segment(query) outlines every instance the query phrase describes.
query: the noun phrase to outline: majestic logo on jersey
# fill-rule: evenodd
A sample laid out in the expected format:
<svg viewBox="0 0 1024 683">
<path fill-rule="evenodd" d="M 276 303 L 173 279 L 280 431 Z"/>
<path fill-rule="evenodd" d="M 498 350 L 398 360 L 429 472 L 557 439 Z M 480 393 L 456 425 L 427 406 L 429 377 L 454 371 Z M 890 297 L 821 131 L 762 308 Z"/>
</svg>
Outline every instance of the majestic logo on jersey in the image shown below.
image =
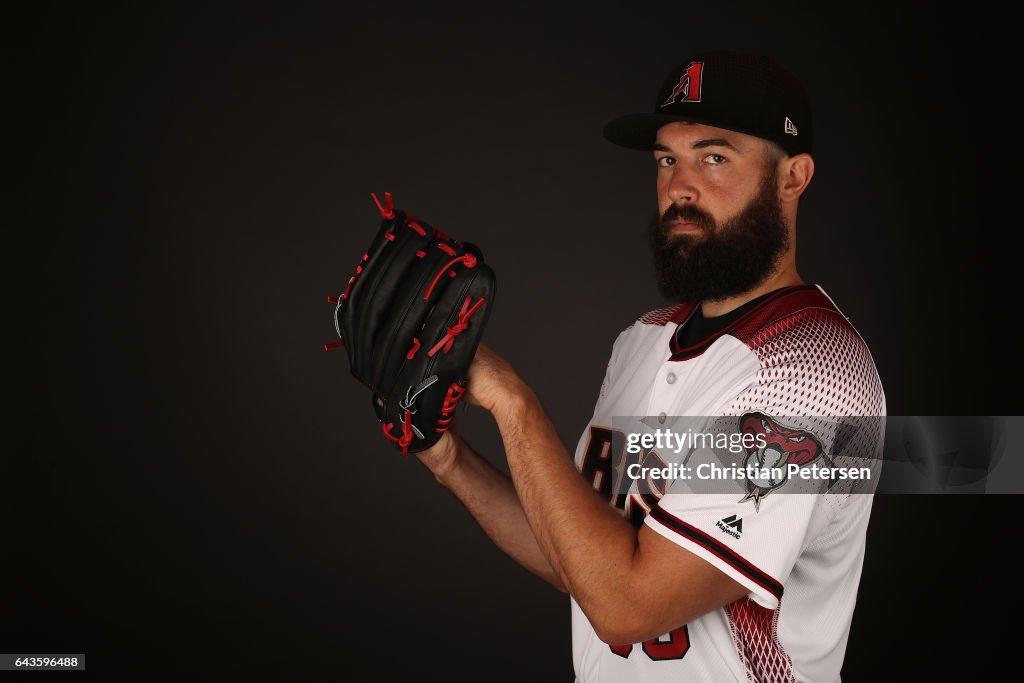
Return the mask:
<svg viewBox="0 0 1024 683">
<path fill-rule="evenodd" d="M 674 103 L 678 100 L 685 102 L 701 102 L 701 81 L 704 62 L 691 62 L 683 72 L 670 94 L 659 107 L 664 107 Z"/>
<path fill-rule="evenodd" d="M 735 515 L 730 515 L 716 522 L 716 527 L 723 532 L 735 538 L 739 539 L 742 533 L 742 526 L 743 520 Z"/>
<path fill-rule="evenodd" d="M 743 414 L 740 420 L 740 429 L 742 433 L 763 437 L 756 442 L 765 444 L 764 448 L 748 448 L 742 467 L 765 468 L 777 474 L 763 478 L 746 479 L 747 493 L 739 502 L 753 500 L 757 512 L 762 498 L 787 482 L 786 474 L 790 465 L 803 466 L 820 457 L 824 451 L 819 439 L 807 431 L 790 428 L 780 424 L 773 418 L 761 412 Z"/>
</svg>

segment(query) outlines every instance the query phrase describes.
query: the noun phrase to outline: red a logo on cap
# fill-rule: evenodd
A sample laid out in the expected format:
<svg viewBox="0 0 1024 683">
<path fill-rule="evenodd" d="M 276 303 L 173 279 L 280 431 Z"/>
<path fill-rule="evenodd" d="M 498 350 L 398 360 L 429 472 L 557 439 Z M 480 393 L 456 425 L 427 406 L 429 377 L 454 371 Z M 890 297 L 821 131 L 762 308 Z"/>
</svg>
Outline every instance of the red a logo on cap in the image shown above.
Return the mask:
<svg viewBox="0 0 1024 683">
<path fill-rule="evenodd" d="M 663 107 L 673 103 L 681 96 L 681 101 L 688 102 L 701 102 L 701 78 L 704 62 L 691 62 L 681 75 L 679 81 L 674 87 L 670 95 L 659 107 Z"/>
</svg>

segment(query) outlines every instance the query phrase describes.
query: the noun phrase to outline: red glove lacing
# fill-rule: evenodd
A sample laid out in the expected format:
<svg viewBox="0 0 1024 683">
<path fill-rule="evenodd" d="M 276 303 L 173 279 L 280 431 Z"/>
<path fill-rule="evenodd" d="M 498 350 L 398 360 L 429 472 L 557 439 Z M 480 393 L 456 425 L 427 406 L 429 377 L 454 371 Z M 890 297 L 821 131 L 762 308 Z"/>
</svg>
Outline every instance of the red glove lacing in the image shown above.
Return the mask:
<svg viewBox="0 0 1024 683">
<path fill-rule="evenodd" d="M 403 458 L 408 456 L 408 447 L 412 440 L 414 435 L 411 429 L 411 413 L 407 409 L 404 414 L 403 428 L 401 436 L 395 437 L 390 433 L 395 423 L 387 423 L 381 425 L 384 436 L 393 442 L 397 443 L 402 449 Z"/>
<path fill-rule="evenodd" d="M 433 357 L 443 346 L 443 350 L 446 354 L 451 350 L 455 337 L 465 331 L 468 327 L 468 320 L 486 301 L 486 299 L 477 299 L 476 303 L 470 308 L 471 297 L 467 296 L 464 302 L 456 324 L 449 327 L 445 335 L 439 340 L 437 344 L 428 351 L 428 356 Z"/>
<path fill-rule="evenodd" d="M 389 220 L 395 217 L 394 203 L 390 192 L 385 192 L 385 205 L 382 205 L 375 193 L 371 193 L 371 197 L 377 206 L 383 218 Z"/>
<path fill-rule="evenodd" d="M 346 288 L 340 297 L 342 301 L 346 299 L 354 283 L 363 270 L 362 266 L 368 261 L 369 257 L 368 253 L 364 253 L 363 257 L 357 265 L 355 273 L 350 279 Z M 338 302 L 336 299 L 334 303 Z"/>
<path fill-rule="evenodd" d="M 477 260 L 474 254 L 468 253 L 453 259 L 438 271 L 427 290 L 423 298 L 425 301 L 429 299 L 430 294 L 440 278 L 449 268 L 457 263 L 462 263 L 468 268 L 474 268 L 477 264 Z"/>
<path fill-rule="evenodd" d="M 414 344 L 406 356 L 407 360 L 412 360 L 420 347 L 421 343 L 419 339 L 414 337 L 413 340 Z"/>
<path fill-rule="evenodd" d="M 328 302 L 337 306 L 346 299 L 353 285 L 363 270 L 363 265 L 368 261 L 369 257 L 368 252 L 364 254 L 356 268 L 355 273 L 350 278 L 344 291 L 339 297 L 327 296 Z M 344 346 L 343 341 L 336 341 L 322 345 L 325 350 L 332 350 Z"/>
<path fill-rule="evenodd" d="M 443 417 L 438 420 L 435 431 L 439 433 L 445 432 L 454 418 L 453 414 L 458 402 L 467 390 L 457 382 L 453 382 L 450 386 L 442 405 L 441 410 Z"/>
</svg>

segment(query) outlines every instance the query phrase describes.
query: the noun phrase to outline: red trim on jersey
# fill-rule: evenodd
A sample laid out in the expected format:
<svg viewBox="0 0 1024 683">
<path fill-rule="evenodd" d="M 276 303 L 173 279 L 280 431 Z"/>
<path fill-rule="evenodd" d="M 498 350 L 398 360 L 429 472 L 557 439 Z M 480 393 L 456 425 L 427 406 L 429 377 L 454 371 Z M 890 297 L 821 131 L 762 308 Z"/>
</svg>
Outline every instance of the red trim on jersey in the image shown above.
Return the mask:
<svg viewBox="0 0 1024 683">
<path fill-rule="evenodd" d="M 684 323 L 696 310 L 697 306 L 694 304 L 683 304 L 672 309 L 672 313 L 670 321 L 676 324 Z"/>
<path fill-rule="evenodd" d="M 777 599 L 781 600 L 783 592 L 783 587 L 781 583 L 759 569 L 747 560 L 726 546 L 697 528 L 674 516 L 659 506 L 655 506 L 651 511 L 649 516 L 687 539 L 696 543 L 724 561 L 773 595 Z"/>
<path fill-rule="evenodd" d="M 822 308 L 839 313 L 830 300 L 816 285 L 796 285 L 788 287 L 781 288 L 727 326 L 701 341 L 686 348 L 679 348 L 674 337 L 670 343 L 672 354 L 670 361 L 684 361 L 699 356 L 721 336 L 730 335 L 744 343 L 748 343 L 754 335 L 766 326 L 781 318 L 806 308 Z"/>
</svg>

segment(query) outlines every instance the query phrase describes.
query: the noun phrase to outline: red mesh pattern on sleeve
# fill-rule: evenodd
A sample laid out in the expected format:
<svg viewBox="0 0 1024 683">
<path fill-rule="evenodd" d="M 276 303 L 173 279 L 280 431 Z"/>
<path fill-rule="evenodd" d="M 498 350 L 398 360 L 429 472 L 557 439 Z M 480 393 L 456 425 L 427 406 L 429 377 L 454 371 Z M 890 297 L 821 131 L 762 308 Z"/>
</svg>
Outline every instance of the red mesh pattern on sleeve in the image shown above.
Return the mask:
<svg viewBox="0 0 1024 683">
<path fill-rule="evenodd" d="M 670 322 L 677 323 L 683 322 L 696 307 L 692 304 L 679 304 L 674 306 L 652 310 L 640 317 L 636 322 L 640 324 L 661 325 L 665 325 Z"/>
<path fill-rule="evenodd" d="M 791 659 L 782 647 L 777 634 L 779 610 L 770 610 L 746 598 L 744 598 L 725 606 L 724 610 L 727 615 L 739 658 L 744 666 L 748 681 L 763 683 L 789 682 L 795 680 Z"/>
<path fill-rule="evenodd" d="M 765 410 L 775 415 L 862 416 L 884 415 L 884 393 L 869 351 L 857 332 L 839 312 L 821 308 L 806 308 L 766 325 L 746 342 L 756 354 L 761 364 L 756 383 L 734 401 L 728 412 L 735 414 L 754 408 Z"/>
</svg>

